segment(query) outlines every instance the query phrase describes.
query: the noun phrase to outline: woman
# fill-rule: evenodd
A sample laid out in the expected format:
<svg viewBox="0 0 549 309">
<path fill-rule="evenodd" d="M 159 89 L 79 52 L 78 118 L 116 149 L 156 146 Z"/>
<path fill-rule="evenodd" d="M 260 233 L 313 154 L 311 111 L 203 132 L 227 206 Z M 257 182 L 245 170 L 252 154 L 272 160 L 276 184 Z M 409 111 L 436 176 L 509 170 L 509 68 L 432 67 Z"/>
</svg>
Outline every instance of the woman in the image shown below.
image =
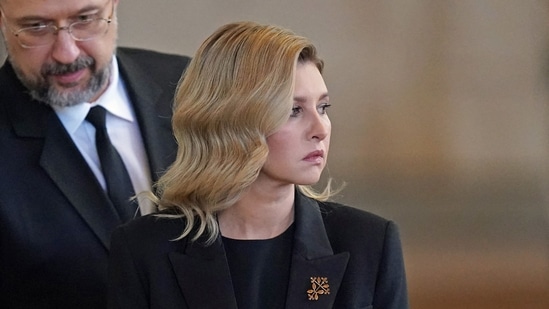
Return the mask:
<svg viewBox="0 0 549 309">
<path fill-rule="evenodd" d="M 332 193 L 329 186 L 320 194 L 308 187 L 318 181 L 325 166 L 329 148 L 331 125 L 327 113 L 330 104 L 327 89 L 322 76 L 323 64 L 310 41 L 285 29 L 248 22 L 226 24 L 212 34 L 200 47 L 179 84 L 176 95 L 173 128 L 179 147 L 176 161 L 157 183 L 159 214 L 142 217 L 116 230 L 112 237 L 110 275 L 110 308 L 121 308 L 407 308 L 406 282 L 398 232 L 394 223 L 364 211 L 327 201 Z"/>
</svg>

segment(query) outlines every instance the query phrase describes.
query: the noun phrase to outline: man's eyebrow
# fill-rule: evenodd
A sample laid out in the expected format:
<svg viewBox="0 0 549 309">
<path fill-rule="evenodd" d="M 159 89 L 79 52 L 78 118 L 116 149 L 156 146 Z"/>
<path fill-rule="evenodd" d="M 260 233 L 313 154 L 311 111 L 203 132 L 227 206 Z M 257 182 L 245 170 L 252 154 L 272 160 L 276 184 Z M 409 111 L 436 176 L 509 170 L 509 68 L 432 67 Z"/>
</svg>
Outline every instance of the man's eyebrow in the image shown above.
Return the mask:
<svg viewBox="0 0 549 309">
<path fill-rule="evenodd" d="M 19 23 L 23 23 L 27 22 L 40 20 L 43 21 L 54 21 L 55 19 L 39 15 L 29 15 L 17 18 L 16 19 L 15 17 L 14 22 Z M 89 5 L 82 8 L 73 14 L 71 15 L 73 16 L 77 16 L 83 14 L 81 13 L 89 12 L 95 10 L 100 11 L 101 7 L 94 5 Z"/>
</svg>

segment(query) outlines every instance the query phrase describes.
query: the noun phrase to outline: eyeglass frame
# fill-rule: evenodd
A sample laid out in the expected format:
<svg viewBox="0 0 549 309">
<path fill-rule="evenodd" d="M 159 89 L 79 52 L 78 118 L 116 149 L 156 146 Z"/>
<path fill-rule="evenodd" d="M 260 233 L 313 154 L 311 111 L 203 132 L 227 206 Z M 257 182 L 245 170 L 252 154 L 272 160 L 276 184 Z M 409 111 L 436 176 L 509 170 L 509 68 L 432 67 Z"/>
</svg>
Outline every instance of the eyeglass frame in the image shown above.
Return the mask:
<svg viewBox="0 0 549 309">
<path fill-rule="evenodd" d="M 66 26 L 60 27 L 52 23 L 40 26 L 26 27 L 16 30 L 11 27 L 7 21 L 6 15 L 0 6 L 0 12 L 3 17 L 5 25 L 10 31 L 17 39 L 17 41 L 21 47 L 29 49 L 42 47 L 49 46 L 55 42 L 55 39 L 49 43 L 41 45 L 34 45 L 30 46 L 22 43 L 19 37 L 19 33 L 32 29 L 42 29 L 44 28 L 53 29 L 53 32 L 49 32 L 47 35 L 51 34 L 56 35 L 62 30 L 66 30 L 72 39 L 78 42 L 90 41 L 100 37 L 108 32 L 108 26 L 112 23 L 113 19 L 114 11 L 114 1 L 111 0 L 112 6 L 111 13 L 107 18 L 99 17 L 84 21 L 75 21 L 70 23 Z M 75 37 L 72 32 L 72 28 L 74 25 L 90 23 L 90 22 L 103 21 L 107 22 L 107 27 L 104 33 L 85 39 L 80 39 Z"/>
</svg>

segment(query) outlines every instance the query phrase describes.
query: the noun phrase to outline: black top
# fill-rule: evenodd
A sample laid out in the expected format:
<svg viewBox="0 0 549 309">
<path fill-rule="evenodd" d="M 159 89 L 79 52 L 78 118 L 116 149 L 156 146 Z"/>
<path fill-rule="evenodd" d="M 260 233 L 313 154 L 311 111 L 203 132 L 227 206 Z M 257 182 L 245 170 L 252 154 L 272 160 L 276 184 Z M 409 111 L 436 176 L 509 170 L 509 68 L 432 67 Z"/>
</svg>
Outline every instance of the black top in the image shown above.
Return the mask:
<svg viewBox="0 0 549 309">
<path fill-rule="evenodd" d="M 224 237 L 222 238 L 226 253 L 237 303 L 239 309 L 274 308 L 285 308 L 286 296 L 288 287 L 294 230 L 294 223 L 285 232 L 275 238 L 263 240 L 237 240 Z"/>
</svg>

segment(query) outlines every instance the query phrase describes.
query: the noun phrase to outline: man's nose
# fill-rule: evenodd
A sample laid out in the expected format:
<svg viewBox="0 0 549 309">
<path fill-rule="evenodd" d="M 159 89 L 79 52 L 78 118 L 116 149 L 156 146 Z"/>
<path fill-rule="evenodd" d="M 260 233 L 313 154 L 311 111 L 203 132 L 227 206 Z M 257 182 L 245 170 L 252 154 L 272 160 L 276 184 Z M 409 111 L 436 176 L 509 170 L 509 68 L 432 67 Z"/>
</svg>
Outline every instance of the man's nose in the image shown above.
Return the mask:
<svg viewBox="0 0 549 309">
<path fill-rule="evenodd" d="M 74 62 L 78 57 L 80 53 L 80 49 L 74 39 L 69 32 L 70 31 L 68 26 L 58 28 L 55 34 L 55 40 L 52 47 L 52 55 L 53 59 L 60 63 L 68 64 Z"/>
</svg>

